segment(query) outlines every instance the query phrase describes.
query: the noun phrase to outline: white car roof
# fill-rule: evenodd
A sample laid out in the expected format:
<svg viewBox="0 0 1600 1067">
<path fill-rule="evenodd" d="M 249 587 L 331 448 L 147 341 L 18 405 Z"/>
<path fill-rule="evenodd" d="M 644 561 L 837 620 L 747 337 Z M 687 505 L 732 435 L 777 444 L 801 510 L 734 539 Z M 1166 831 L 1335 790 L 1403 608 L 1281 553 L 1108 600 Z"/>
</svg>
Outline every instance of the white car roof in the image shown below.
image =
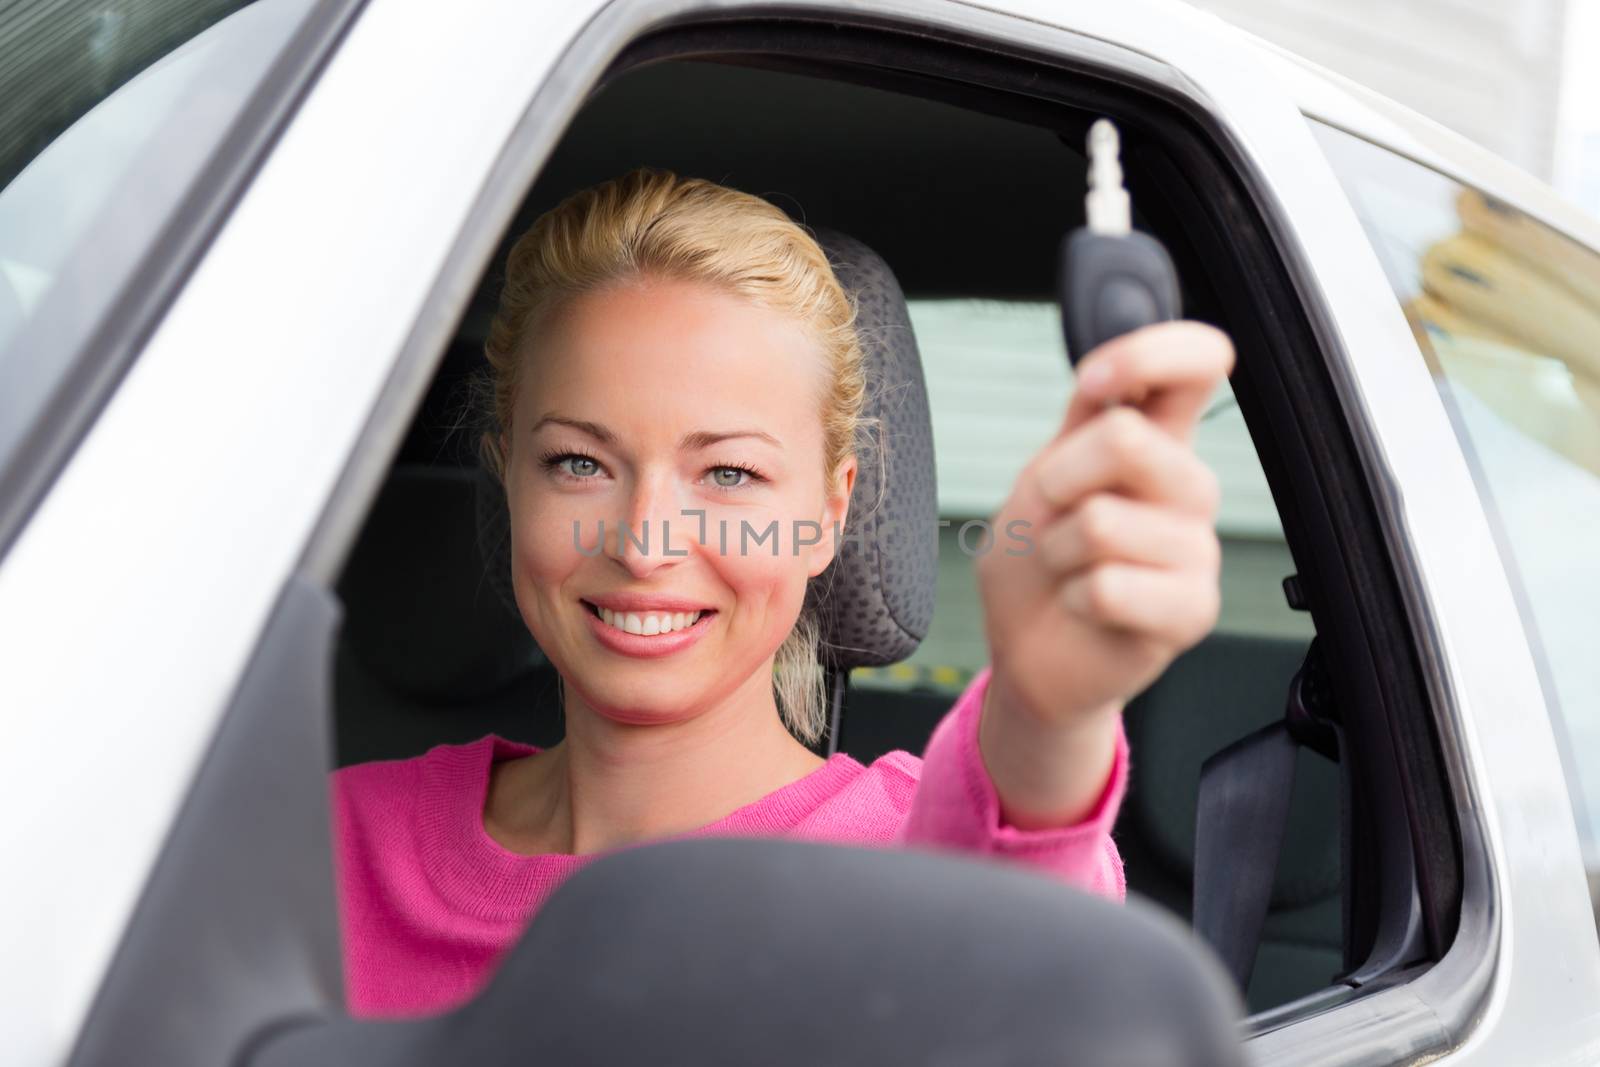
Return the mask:
<svg viewBox="0 0 1600 1067">
<path fill-rule="evenodd" d="M 1169 65 L 1196 84 L 1215 103 L 1230 94 L 1212 91 L 1222 80 L 1249 79 L 1259 94 L 1262 78 L 1270 79 L 1302 114 L 1373 142 L 1508 202 L 1600 253 L 1600 221 L 1538 178 L 1456 132 L 1398 102 L 1205 11 L 1178 0 L 1121 0 L 1117 3 L 1066 4 L 1056 0 L 958 0 L 965 5 L 1002 12 L 1090 36 Z"/>
</svg>

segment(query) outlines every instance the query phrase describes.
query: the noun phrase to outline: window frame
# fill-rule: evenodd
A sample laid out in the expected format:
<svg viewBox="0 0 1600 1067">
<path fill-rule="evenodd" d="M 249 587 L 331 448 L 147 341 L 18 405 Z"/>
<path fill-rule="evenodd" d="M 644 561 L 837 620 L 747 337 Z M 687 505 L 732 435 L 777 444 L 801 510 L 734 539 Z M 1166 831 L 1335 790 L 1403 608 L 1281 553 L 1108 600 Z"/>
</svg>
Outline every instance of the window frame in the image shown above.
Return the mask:
<svg viewBox="0 0 1600 1067">
<path fill-rule="evenodd" d="M 1365 469 L 1329 368 L 1341 362 L 1338 341 L 1301 250 L 1285 237 L 1277 200 L 1234 134 L 1182 73 L 1146 56 L 1078 34 L 941 2 L 912 16 L 838 9 L 826 4 L 699 10 L 694 2 L 622 0 L 610 4 L 566 53 L 552 81 L 578 78 L 592 56 L 610 55 L 603 74 L 585 85 L 591 93 L 634 64 L 727 51 L 762 52 L 762 67 L 797 70 L 937 97 L 929 76 L 884 69 L 884 44 L 897 37 L 902 56 L 939 51 L 939 74 L 958 68 L 996 85 L 1021 85 L 1020 69 L 1077 83 L 1077 99 L 1168 109 L 1204 133 L 1189 146 L 1230 167 L 1237 186 L 1228 195 L 1228 211 L 1257 230 L 1256 266 L 1276 279 L 1276 288 L 1255 298 L 1301 323 L 1299 371 L 1322 376 L 1322 389 L 1314 396 L 1280 366 L 1267 386 L 1297 394 L 1270 428 L 1251 420 L 1252 436 L 1271 432 L 1340 471 L 1345 481 L 1325 488 L 1301 505 L 1341 510 L 1340 522 L 1325 518 L 1317 536 L 1288 534 L 1291 544 L 1314 542 L 1339 578 L 1314 578 L 1302 568 L 1314 601 L 1335 601 L 1363 654 L 1382 647 L 1399 651 L 1382 662 L 1384 705 L 1412 711 L 1409 736 L 1371 735 L 1372 765 L 1382 766 L 1371 792 L 1409 813 L 1417 782 L 1425 778 L 1432 822 L 1458 833 L 1450 791 L 1452 774 L 1432 733 L 1437 725 L 1397 567 L 1385 539 L 1380 497 Z M 549 151 L 552 124 L 564 130 L 583 99 L 549 100 L 541 121 L 527 120 L 503 156 L 440 278 L 447 294 L 473 284 L 539 171 L 529 160 L 537 147 Z M 1404 914 L 1411 887 L 1386 887 L 1387 935 L 1398 954 L 1364 969 L 1362 990 L 1336 986 L 1251 1019 L 1246 1029 L 1259 1049 L 1289 1049 L 1298 1042 L 1295 1023 L 1360 1005 L 1366 995 L 1406 982 L 1426 970 L 1408 961 L 1417 916 Z M 368 456 L 394 453 L 447 338 L 437 319 L 453 317 L 429 300 L 434 320 L 397 361 L 395 373 L 418 384 L 410 397 L 386 394 L 362 437 Z M 387 467 L 369 460 L 361 462 L 334 496 L 302 563 L 306 572 L 332 584 L 352 539 L 333 533 L 356 528 Z M 1430 1012 L 1395 1019 L 1419 1047 L 1441 1048 L 1454 1041 Z M 1298 471 L 1267 470 L 1274 491 L 1315 483 L 1317 465 L 1306 461 Z M 1393 1034 L 1371 1035 L 1371 1010 L 1357 1006 L 1348 1029 L 1365 1032 L 1367 1048 L 1392 1047 Z M 1443 862 L 1449 889 L 1459 900 L 1463 861 L 1459 844 L 1432 859 Z M 1430 952 L 1437 959 L 1457 940 L 1454 915 L 1445 919 Z M 1483 926 L 1471 926 L 1464 947 L 1482 959 L 1492 951 Z M 1354 538 L 1363 573 L 1349 575 L 1341 538 Z M 1458 1023 L 1463 1027 L 1483 986 L 1463 988 Z M 1037 76 L 1025 80 L 1039 114 L 1052 110 Z M 1388 863 L 1411 862 L 1411 845 L 1390 840 Z M 976 90 L 951 83 L 946 89 L 969 106 Z M 1321 440 L 1309 441 L 1303 430 L 1314 423 Z M 1385 718 L 1391 732 L 1405 714 Z M 1359 500 L 1339 491 L 1357 487 Z M 783 54 L 801 52 L 786 66 Z M 806 37 L 814 54 L 804 57 Z"/>
</svg>

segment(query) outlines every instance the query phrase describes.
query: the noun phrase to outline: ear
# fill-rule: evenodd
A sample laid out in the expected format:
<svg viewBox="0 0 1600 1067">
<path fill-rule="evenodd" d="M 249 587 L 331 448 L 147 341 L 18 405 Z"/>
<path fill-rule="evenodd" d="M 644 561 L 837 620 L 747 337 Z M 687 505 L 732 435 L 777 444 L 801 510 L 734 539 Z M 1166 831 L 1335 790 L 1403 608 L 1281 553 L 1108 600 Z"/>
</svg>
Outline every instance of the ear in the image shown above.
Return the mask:
<svg viewBox="0 0 1600 1067">
<path fill-rule="evenodd" d="M 836 522 L 842 538 L 848 516 L 852 491 L 858 470 L 858 460 L 854 454 L 849 454 L 840 462 L 827 486 L 822 518 L 822 540 L 810 549 L 811 558 L 808 570 L 811 577 L 819 575 L 832 561 L 835 555 L 836 543 L 832 532 Z"/>
</svg>

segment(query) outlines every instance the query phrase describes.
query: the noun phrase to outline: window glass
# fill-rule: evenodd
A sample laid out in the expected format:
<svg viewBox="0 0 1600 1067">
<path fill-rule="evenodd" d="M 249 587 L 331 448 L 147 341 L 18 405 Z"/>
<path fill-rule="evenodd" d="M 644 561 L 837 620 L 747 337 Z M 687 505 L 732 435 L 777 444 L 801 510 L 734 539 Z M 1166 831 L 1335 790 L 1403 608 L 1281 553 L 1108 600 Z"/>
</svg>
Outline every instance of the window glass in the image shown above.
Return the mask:
<svg viewBox="0 0 1600 1067">
<path fill-rule="evenodd" d="M 907 663 L 852 672 L 852 684 L 922 687 L 957 692 L 988 661 L 973 555 L 987 543 L 986 522 L 999 509 L 1024 465 L 1052 438 L 1070 402 L 1073 384 L 1056 303 L 965 299 L 913 300 L 908 302 L 927 381 L 935 445 L 941 527 L 936 611 L 930 633 Z M 1217 527 L 1224 550 L 1220 632 L 1271 637 L 1310 637 L 1314 631 L 1308 615 L 1288 609 L 1280 583 L 1295 570 L 1256 451 L 1229 388 L 1224 383 L 1208 408 L 1197 435 L 1196 450 L 1218 474 L 1224 492 Z"/>
<path fill-rule="evenodd" d="M 1345 188 L 1403 308 L 1468 460 L 1518 599 L 1560 742 L 1590 868 L 1600 862 L 1594 831 L 1600 824 L 1600 659 L 1595 656 L 1593 624 L 1600 598 L 1600 330 L 1600 256 L 1500 201 L 1351 135 L 1313 123 L 1313 128 Z"/>
<path fill-rule="evenodd" d="M 20 438 L 140 264 L 313 0 L 260 0 L 245 7 L 237 2 L 93 4 L 75 0 L 0 7 L 0 469 L 9 463 Z"/>
</svg>

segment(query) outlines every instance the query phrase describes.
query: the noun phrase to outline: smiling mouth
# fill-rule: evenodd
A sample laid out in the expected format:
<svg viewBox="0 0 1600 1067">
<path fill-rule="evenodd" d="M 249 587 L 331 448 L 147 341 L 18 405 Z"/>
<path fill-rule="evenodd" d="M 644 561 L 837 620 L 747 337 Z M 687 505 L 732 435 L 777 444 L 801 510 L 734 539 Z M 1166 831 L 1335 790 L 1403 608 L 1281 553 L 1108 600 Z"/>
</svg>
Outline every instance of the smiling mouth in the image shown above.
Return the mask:
<svg viewBox="0 0 1600 1067">
<path fill-rule="evenodd" d="M 607 625 L 621 632 L 642 636 L 655 636 L 668 634 L 687 629 L 704 617 L 715 614 L 714 609 L 685 612 L 650 611 L 646 612 L 622 612 L 600 607 L 587 601 L 581 601 L 589 612 Z"/>
</svg>

